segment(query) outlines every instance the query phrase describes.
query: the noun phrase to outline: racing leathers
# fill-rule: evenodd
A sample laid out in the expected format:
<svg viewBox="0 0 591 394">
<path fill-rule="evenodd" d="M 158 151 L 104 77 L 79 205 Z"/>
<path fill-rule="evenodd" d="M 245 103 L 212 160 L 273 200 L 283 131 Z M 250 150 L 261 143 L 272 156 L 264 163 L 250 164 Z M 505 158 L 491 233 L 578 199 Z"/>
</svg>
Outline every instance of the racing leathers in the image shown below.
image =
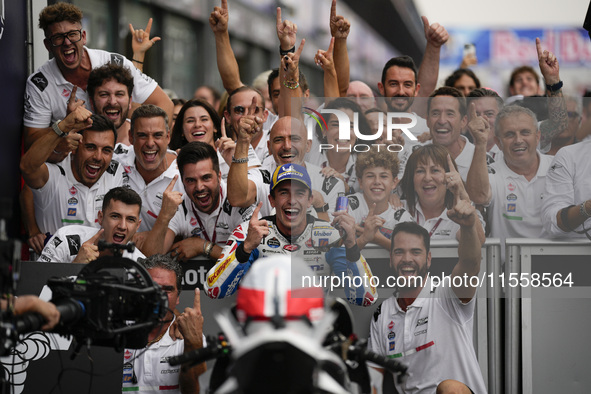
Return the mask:
<svg viewBox="0 0 591 394">
<path fill-rule="evenodd" d="M 351 304 L 366 306 L 372 305 L 377 299 L 377 289 L 371 285 L 372 273 L 368 264 L 357 248 L 347 250 L 343 247 L 339 247 L 341 239 L 339 231 L 326 222 L 318 219 L 308 214 L 306 227 L 302 234 L 293 239 L 281 233 L 276 224 L 276 215 L 263 218 L 269 223 L 269 234 L 263 237 L 258 247 L 249 254 L 245 251 L 243 244 L 247 236 L 249 222 L 244 222 L 235 229 L 229 238 L 220 258 L 214 267 L 208 272 L 205 288 L 206 294 L 212 298 L 223 298 L 231 295 L 235 292 L 240 281 L 257 259 L 272 256 L 276 254 L 287 254 L 301 259 L 321 278 L 311 279 L 316 286 L 320 283 L 327 285 L 337 283 L 335 276 L 340 278 L 339 284 L 344 287 L 346 297 Z"/>
</svg>

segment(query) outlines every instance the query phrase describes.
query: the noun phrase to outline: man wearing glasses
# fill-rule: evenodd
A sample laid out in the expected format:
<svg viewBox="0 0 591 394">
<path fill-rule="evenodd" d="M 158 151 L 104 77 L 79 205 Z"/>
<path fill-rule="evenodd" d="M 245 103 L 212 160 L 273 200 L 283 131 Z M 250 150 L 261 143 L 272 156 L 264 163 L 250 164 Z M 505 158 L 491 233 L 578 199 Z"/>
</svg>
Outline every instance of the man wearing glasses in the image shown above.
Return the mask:
<svg viewBox="0 0 591 394">
<path fill-rule="evenodd" d="M 45 34 L 44 45 L 53 57 L 28 78 L 25 94 L 24 130 L 25 148 L 28 149 L 34 141 L 50 131 L 60 134 L 60 120 L 83 102 L 90 111 L 90 101 L 86 91 L 88 78 L 92 69 L 111 62 L 129 68 L 134 78 L 134 89 L 132 95 L 135 102 L 154 104 L 164 109 L 171 119 L 173 105 L 171 101 L 154 80 L 139 71 L 122 55 L 86 48 L 86 33 L 81 26 L 82 11 L 74 5 L 65 3 L 58 3 L 45 7 L 41 12 L 39 18 L 39 27 L 43 29 Z M 52 162 L 61 161 L 69 151 L 75 149 L 79 140 L 72 135 L 59 143 L 49 161 Z"/>
</svg>

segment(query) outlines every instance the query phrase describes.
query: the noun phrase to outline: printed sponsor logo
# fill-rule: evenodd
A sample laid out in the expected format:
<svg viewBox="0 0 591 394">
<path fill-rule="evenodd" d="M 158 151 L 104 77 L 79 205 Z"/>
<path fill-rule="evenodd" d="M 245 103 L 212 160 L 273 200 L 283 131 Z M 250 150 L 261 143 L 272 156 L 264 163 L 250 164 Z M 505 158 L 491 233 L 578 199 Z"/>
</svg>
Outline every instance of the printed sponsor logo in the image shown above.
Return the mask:
<svg viewBox="0 0 591 394">
<path fill-rule="evenodd" d="M 126 174 L 127 174 L 131 173 L 132 169 L 131 170 L 131 166 L 124 166 L 124 170 Z"/>
<path fill-rule="evenodd" d="M 56 236 L 53 241 L 54 248 L 55 246 L 56 248 L 63 242 L 60 238 Z"/>
<path fill-rule="evenodd" d="M 126 360 L 131 358 L 132 357 L 132 353 L 127 348 L 124 353 L 124 359 Z"/>
<path fill-rule="evenodd" d="M 192 226 L 196 226 L 197 225 L 197 221 L 196 218 L 192 217 L 191 217 L 190 221 L 190 225 Z"/>
<path fill-rule="evenodd" d="M 76 235 L 67 235 L 66 238 L 71 256 L 77 255 L 81 244 L 79 235 L 75 234 Z"/>
<path fill-rule="evenodd" d="M 415 328 L 425 324 L 428 324 L 428 316 L 423 318 L 422 318 L 418 320 L 416 325 Z"/>
<path fill-rule="evenodd" d="M 305 255 L 318 255 L 322 253 L 321 251 L 313 250 L 304 250 L 303 253 Z"/>
<path fill-rule="evenodd" d="M 299 245 L 291 244 L 283 246 L 283 249 L 291 252 L 295 252 L 296 251 L 300 248 Z"/>
<path fill-rule="evenodd" d="M 219 287 L 214 287 L 216 288 L 209 288 L 207 291 L 209 297 L 213 299 L 217 299 L 219 294 Z"/>
<path fill-rule="evenodd" d="M 516 204 L 512 203 L 508 204 L 507 205 L 507 212 L 516 212 Z"/>
<path fill-rule="evenodd" d="M 517 200 L 517 196 L 515 194 L 511 193 L 512 194 L 507 195 L 506 199 L 509 201 L 515 201 Z"/>
<path fill-rule="evenodd" d="M 68 200 L 68 205 L 77 205 L 78 203 L 78 199 L 74 197 L 73 197 Z"/>
<path fill-rule="evenodd" d="M 395 324 L 392 320 L 391 320 L 389 324 L 388 325 L 388 329 L 391 330 L 394 328 Z"/>
<path fill-rule="evenodd" d="M 311 248 L 313 245 L 312 239 L 310 237 L 305 243 L 306 247 Z"/>
<path fill-rule="evenodd" d="M 416 336 L 427 333 L 427 329 L 423 329 L 425 330 L 418 331 L 414 333 L 414 336 Z"/>
<path fill-rule="evenodd" d="M 396 332 L 390 331 L 388 334 L 388 339 L 395 339 L 396 334 L 394 333 Z"/>
<path fill-rule="evenodd" d="M 77 191 L 77 190 L 73 185 L 69 190 L 70 194 L 72 195 L 76 195 Z"/>
<path fill-rule="evenodd" d="M 320 240 L 319 238 L 318 246 L 320 247 L 324 247 L 328 246 L 329 242 L 327 241 L 330 241 L 326 238 L 321 238 Z"/>
<path fill-rule="evenodd" d="M 279 240 L 275 237 L 268 239 L 266 244 L 270 247 L 273 248 L 277 248 L 281 245 L 280 244 Z"/>
<path fill-rule="evenodd" d="M 392 351 L 395 349 L 395 341 L 393 341 L 389 343 L 389 350 Z"/>
<path fill-rule="evenodd" d="M 64 97 L 68 97 L 70 96 L 70 92 L 68 90 L 64 88 L 61 94 Z"/>
<path fill-rule="evenodd" d="M 313 236 L 318 237 L 330 237 L 332 234 L 332 232 L 324 231 L 319 231 L 315 230 L 313 233 Z"/>
<path fill-rule="evenodd" d="M 68 208 L 67 215 L 70 216 L 76 216 L 77 209 L 75 208 Z"/>
<path fill-rule="evenodd" d="M 214 273 L 207 278 L 207 282 L 208 286 L 210 286 L 216 282 L 217 280 L 225 270 L 230 264 L 233 255 L 235 250 L 235 247 L 234 247 L 231 254 L 228 257 L 214 272 Z"/>
<path fill-rule="evenodd" d="M 516 188 L 516 186 L 511 183 L 509 183 L 507 187 L 510 191 L 514 191 Z"/>
</svg>

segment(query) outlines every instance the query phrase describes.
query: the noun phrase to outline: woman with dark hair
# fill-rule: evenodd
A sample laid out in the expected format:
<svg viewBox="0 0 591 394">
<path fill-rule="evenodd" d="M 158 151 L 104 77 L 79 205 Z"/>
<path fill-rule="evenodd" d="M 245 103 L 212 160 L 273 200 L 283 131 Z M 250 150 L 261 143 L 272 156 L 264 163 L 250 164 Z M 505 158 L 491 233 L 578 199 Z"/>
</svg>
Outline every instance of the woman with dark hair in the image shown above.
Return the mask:
<svg viewBox="0 0 591 394">
<path fill-rule="evenodd" d="M 178 114 L 177 120 L 173 127 L 169 145 L 170 149 L 177 150 L 189 142 L 196 141 L 201 141 L 206 143 L 215 148 L 215 141 L 221 137 L 221 119 L 215 110 L 211 107 L 209 103 L 199 99 L 192 99 L 185 103 Z"/>
<path fill-rule="evenodd" d="M 453 87 L 459 90 L 467 97 L 470 92 L 475 89 L 481 87 L 480 81 L 473 71 L 469 69 L 460 69 L 455 70 L 445 81 L 445 86 Z"/>
<path fill-rule="evenodd" d="M 317 137 L 321 144 L 323 144 L 318 164 L 323 168 L 322 172 L 326 177 L 334 176 L 342 180 L 345 184 L 347 194 L 355 192 L 359 187 L 355 187 L 357 181 L 357 177 L 355 173 L 355 165 L 356 153 L 369 150 L 369 146 L 361 148 L 357 145 L 358 141 L 354 131 L 355 120 L 355 115 L 357 115 L 357 124 L 358 130 L 361 134 L 366 135 L 372 134 L 369 124 L 359 105 L 353 101 L 347 98 L 337 98 L 329 103 L 324 109 L 336 109 L 341 111 L 346 114 L 350 121 L 350 133 L 348 138 L 341 139 L 339 133 L 339 121 L 336 115 L 332 114 L 323 114 L 328 128 L 324 131 L 318 125 L 316 128 Z"/>
<path fill-rule="evenodd" d="M 401 183 L 402 197 L 405 208 L 417 223 L 428 231 L 432 239 L 459 239 L 460 226 L 447 217 L 447 210 L 454 206 L 456 195 L 463 199 L 469 200 L 464 184 L 457 170 L 457 166 L 444 146 L 429 144 L 416 149 L 409 157 Z M 482 226 L 478 226 L 481 243 L 485 242 L 484 223 L 482 216 L 478 213 Z"/>
</svg>

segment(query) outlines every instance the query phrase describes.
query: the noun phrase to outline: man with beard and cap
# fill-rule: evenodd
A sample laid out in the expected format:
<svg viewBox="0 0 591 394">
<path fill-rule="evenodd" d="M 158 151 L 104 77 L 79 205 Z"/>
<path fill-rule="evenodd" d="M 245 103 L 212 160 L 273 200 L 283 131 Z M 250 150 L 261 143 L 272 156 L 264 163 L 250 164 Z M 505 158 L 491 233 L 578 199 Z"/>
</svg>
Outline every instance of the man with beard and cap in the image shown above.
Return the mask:
<svg viewBox="0 0 591 394">
<path fill-rule="evenodd" d="M 103 256 L 112 255 L 112 250 L 99 251 L 97 244 L 101 239 L 111 244 L 125 245 L 130 242 L 139 227 L 141 220 L 139 216 L 141 208 L 141 198 L 136 192 L 126 187 L 117 187 L 110 190 L 105 196 L 101 210 L 98 214 L 98 223 L 100 228 L 76 225 L 63 227 L 59 229 L 46 245 L 38 261 L 47 262 L 69 262 L 86 264 Z M 124 250 L 123 257 L 135 260 L 146 257 L 136 248 L 132 253 Z"/>
<path fill-rule="evenodd" d="M 109 63 L 91 71 L 88 81 L 88 92 L 92 108 L 95 113 L 102 115 L 112 120 L 117 130 L 117 143 L 122 143 L 128 146 L 131 145 L 129 135 L 130 126 L 128 115 L 131 108 L 132 98 L 132 94 L 134 83 L 133 77 L 127 68 L 115 64 Z"/>
<path fill-rule="evenodd" d="M 383 302 L 376 311 L 370 324 L 370 337 L 368 347 L 378 354 L 397 359 L 408 367 L 408 377 L 403 383 L 393 380 L 398 393 L 436 392 L 441 393 L 485 393 L 486 389 L 473 345 L 472 336 L 476 289 L 469 280 L 462 281 L 458 287 L 455 280 L 440 282 L 440 286 L 434 286 L 434 279 L 427 274 L 431 265 L 430 238 L 427 230 L 413 222 L 404 222 L 397 225 L 392 232 L 390 255 L 390 265 L 396 278 L 396 287 L 394 295 Z M 452 271 L 451 278 L 470 278 L 480 273 L 481 244 L 475 227 L 480 225 L 475 209 L 468 200 L 460 199 L 459 191 L 454 188 L 455 203 L 453 209 L 448 211 L 448 217 L 461 226 L 461 233 L 458 251 L 459 259 Z M 373 366 L 382 373 L 383 369 Z"/>
<path fill-rule="evenodd" d="M 177 178 L 173 179 L 163 194 L 162 207 L 157 219 L 144 244 L 144 251 L 150 255 L 154 253 L 167 253 L 171 251 L 172 255 L 182 260 L 200 256 L 217 260 L 234 228 L 251 217 L 256 205 L 232 207 L 228 201 L 227 184 L 222 178 L 217 153 L 208 143 L 194 141 L 181 148 L 177 161 L 185 194 L 173 190 Z M 183 239 L 173 244 L 175 238 Z M 176 209 L 180 205 L 182 209 Z"/>
<path fill-rule="evenodd" d="M 89 75 L 92 69 L 110 62 L 122 65 L 129 69 L 134 77 L 134 89 L 132 94 L 137 103 L 149 103 L 162 107 L 167 113 L 172 114 L 173 105 L 171 101 L 154 80 L 137 70 L 130 61 L 120 54 L 111 53 L 86 47 L 86 32 L 82 28 L 83 15 L 81 10 L 73 4 L 61 2 L 45 7 L 39 15 L 39 26 L 45 33 L 44 45 L 53 57 L 28 78 L 25 93 L 24 132 L 25 149 L 29 148 L 35 140 L 42 137 L 45 131 L 55 131 L 62 119 L 81 101 L 90 110 L 89 96 L 86 92 Z M 77 144 L 69 138 L 64 138 L 54 150 L 59 153 L 53 153 L 50 158 L 51 163 L 61 161 Z"/>
<path fill-rule="evenodd" d="M 75 224 L 98 227 L 98 216 L 104 195 L 111 189 L 126 183 L 126 176 L 121 165 L 112 159 L 116 136 L 116 131 L 112 121 L 100 115 L 93 115 L 82 106 L 78 107 L 59 124 L 59 128 L 67 133 L 81 135 L 80 145 L 59 164 L 51 164 L 45 162 L 62 138 L 52 131 L 48 131 L 34 143 L 21 159 L 20 167 L 24 180 L 33 192 L 36 221 L 42 234 L 54 234 L 60 227 Z"/>
</svg>

